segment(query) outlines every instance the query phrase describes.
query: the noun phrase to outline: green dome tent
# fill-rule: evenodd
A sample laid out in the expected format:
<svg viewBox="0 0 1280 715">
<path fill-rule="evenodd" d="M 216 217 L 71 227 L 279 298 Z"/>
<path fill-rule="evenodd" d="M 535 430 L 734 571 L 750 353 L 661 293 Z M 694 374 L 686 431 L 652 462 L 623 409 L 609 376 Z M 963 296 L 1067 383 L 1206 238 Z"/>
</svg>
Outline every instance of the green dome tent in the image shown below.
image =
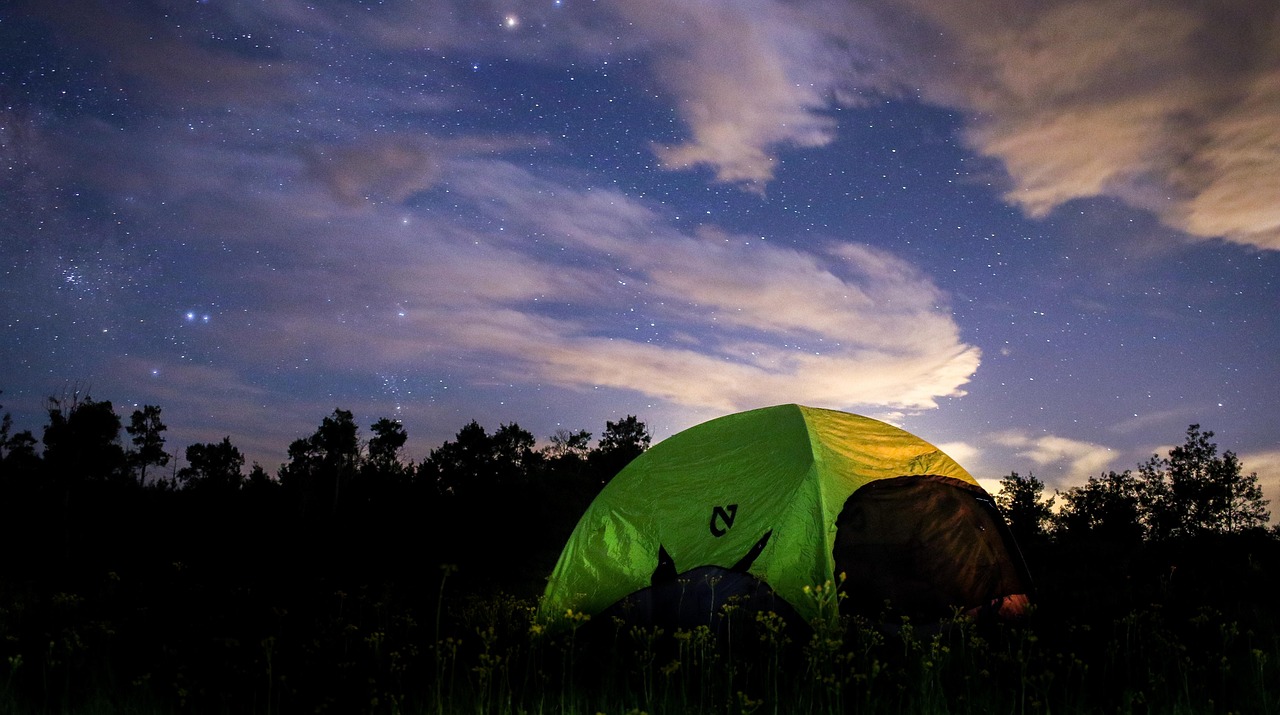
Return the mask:
<svg viewBox="0 0 1280 715">
<path fill-rule="evenodd" d="M 628 465 L 596 497 L 572 533 L 548 582 L 542 605 L 546 618 L 562 617 L 570 610 L 593 615 L 677 578 L 710 570 L 712 590 L 725 574 L 744 573 L 808 620 L 821 610 L 810 587 L 841 582 L 850 604 L 881 608 L 886 599 L 907 614 L 944 615 L 953 608 L 972 609 L 1023 602 L 1030 585 L 1017 550 L 988 495 L 966 471 L 941 451 L 910 433 L 877 420 L 836 411 L 783 404 L 717 418 L 663 440 Z"/>
</svg>

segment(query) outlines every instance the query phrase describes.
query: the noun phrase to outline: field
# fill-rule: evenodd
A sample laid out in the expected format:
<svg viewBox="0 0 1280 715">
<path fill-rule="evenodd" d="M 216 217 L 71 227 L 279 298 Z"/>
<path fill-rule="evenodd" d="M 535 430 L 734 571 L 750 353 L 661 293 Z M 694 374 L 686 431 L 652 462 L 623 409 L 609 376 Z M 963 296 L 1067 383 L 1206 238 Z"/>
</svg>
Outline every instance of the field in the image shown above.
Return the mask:
<svg viewBox="0 0 1280 715">
<path fill-rule="evenodd" d="M 78 592 L 4 588 L 0 624 L 5 656 L 0 684 L 0 713 L 820 713 L 843 712 L 884 713 L 1280 713 L 1280 636 L 1274 607 L 1223 597 L 1217 605 L 1189 605 L 1175 575 L 1155 585 L 1157 600 L 1120 613 L 1100 602 L 1073 606 L 1061 588 L 1022 623 L 979 623 L 963 618 L 927 624 L 889 617 L 840 617 L 830 585 L 811 590 L 830 615 L 807 628 L 788 627 L 775 613 L 751 613 L 729 606 L 724 630 L 718 639 L 707 627 L 669 632 L 589 619 L 581 614 L 555 614 L 555 626 L 538 618 L 536 599 L 504 594 L 477 594 L 454 566 L 434 566 L 434 593 L 399 590 L 391 584 L 325 589 L 326 577 L 303 585 L 280 580 L 266 593 L 246 583 L 220 584 L 209 574 L 175 561 L 163 576 L 143 585 L 110 571 Z"/>
</svg>

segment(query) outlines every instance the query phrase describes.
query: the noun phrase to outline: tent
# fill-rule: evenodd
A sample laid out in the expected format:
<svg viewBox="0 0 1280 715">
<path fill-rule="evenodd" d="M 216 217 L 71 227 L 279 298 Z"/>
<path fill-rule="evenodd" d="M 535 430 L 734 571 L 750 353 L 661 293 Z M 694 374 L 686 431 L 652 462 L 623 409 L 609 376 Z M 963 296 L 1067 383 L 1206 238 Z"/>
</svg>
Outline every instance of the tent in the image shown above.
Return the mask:
<svg viewBox="0 0 1280 715">
<path fill-rule="evenodd" d="M 843 588 L 842 608 L 897 610 L 913 616 L 944 616 L 956 609 L 1010 609 L 1025 604 L 1030 585 L 1021 558 L 990 497 L 962 467 L 931 444 L 899 428 L 867 417 L 791 404 L 759 409 L 713 419 L 661 441 L 624 468 L 594 499 L 572 533 L 550 577 L 543 600 L 543 613 L 551 619 L 571 611 L 592 614 L 638 605 L 647 615 L 666 607 L 679 610 L 683 626 L 688 610 L 711 615 L 731 594 L 767 604 L 775 599 L 807 621 L 826 608 L 814 594 Z"/>
</svg>

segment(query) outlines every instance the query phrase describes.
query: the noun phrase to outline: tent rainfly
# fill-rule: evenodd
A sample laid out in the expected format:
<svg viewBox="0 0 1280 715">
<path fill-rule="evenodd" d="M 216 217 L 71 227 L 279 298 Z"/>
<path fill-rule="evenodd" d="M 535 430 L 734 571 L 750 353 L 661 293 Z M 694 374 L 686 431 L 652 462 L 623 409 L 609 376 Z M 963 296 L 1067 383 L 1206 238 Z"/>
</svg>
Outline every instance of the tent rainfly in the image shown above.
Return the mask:
<svg viewBox="0 0 1280 715">
<path fill-rule="evenodd" d="M 553 619 L 570 611 L 594 614 L 640 602 L 648 614 L 676 604 L 697 604 L 708 615 L 730 595 L 766 593 L 781 600 L 807 621 L 824 608 L 813 596 L 815 585 L 843 588 L 843 608 L 876 613 L 887 607 L 911 616 L 942 617 L 955 611 L 1021 613 L 1030 585 L 1019 552 L 989 496 L 965 470 L 937 448 L 910 433 L 877 420 L 836 411 L 783 404 L 721 417 L 686 430 L 658 443 L 622 470 L 597 496 L 573 531 L 550 577 L 542 603 L 544 617 Z"/>
</svg>

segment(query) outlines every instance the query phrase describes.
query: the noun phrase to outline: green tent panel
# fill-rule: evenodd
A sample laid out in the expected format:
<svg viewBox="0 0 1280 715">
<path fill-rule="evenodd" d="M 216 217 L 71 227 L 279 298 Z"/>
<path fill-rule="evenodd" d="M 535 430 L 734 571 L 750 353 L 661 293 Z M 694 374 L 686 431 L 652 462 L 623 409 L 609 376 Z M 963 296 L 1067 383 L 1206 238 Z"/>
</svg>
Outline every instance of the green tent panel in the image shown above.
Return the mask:
<svg viewBox="0 0 1280 715">
<path fill-rule="evenodd" d="M 730 568 L 749 561 L 749 571 L 808 619 L 818 614 L 804 587 L 837 582 L 840 571 L 850 575 L 846 590 L 851 596 L 919 598 L 921 589 L 957 607 L 977 606 L 991 598 L 1026 592 L 1004 524 L 968 504 L 985 493 L 962 467 L 931 444 L 903 430 L 876 420 L 837 411 L 792 405 L 782 405 L 725 416 L 691 428 L 658 443 L 621 471 L 597 496 L 572 533 L 548 582 L 542 612 L 552 618 L 571 610 L 594 614 L 649 586 L 664 554 L 679 572 L 706 566 Z"/>
</svg>

